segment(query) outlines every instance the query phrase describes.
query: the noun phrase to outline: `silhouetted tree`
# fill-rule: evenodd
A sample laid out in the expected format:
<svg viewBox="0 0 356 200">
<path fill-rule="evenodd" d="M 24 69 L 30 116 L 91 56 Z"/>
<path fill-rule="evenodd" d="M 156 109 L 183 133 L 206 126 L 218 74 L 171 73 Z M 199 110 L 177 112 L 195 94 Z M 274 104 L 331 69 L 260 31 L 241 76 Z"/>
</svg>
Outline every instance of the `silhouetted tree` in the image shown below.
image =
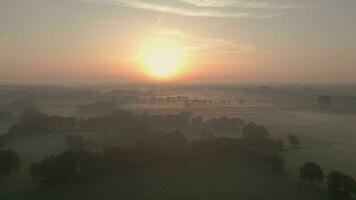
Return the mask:
<svg viewBox="0 0 356 200">
<path fill-rule="evenodd" d="M 258 140 L 265 139 L 269 134 L 266 128 L 262 126 L 258 125 L 253 122 L 251 122 L 249 123 L 243 127 L 242 132 L 242 137 L 243 139 L 247 139 Z"/>
<path fill-rule="evenodd" d="M 188 141 L 182 133 L 178 131 L 173 131 L 175 132 L 159 132 L 153 135 L 148 144 L 148 146 L 152 153 L 152 157 L 154 157 L 159 161 L 171 160 L 174 161 L 184 161 L 187 156 L 188 145 Z"/>
<path fill-rule="evenodd" d="M 30 98 L 22 97 L 23 98 L 16 99 L 11 102 L 9 106 L 11 110 L 17 114 L 18 114 L 25 108 L 32 107 L 33 105 L 33 103 L 31 99 Z"/>
<path fill-rule="evenodd" d="M 96 117 L 85 119 L 78 119 L 74 117 L 69 117 L 51 116 L 41 113 L 34 114 L 29 117 L 23 118 L 15 124 L 10 127 L 7 136 L 11 137 L 14 136 L 19 136 L 33 134 L 49 133 L 61 131 L 78 130 L 96 130 L 117 132 L 123 134 L 133 135 L 137 135 L 143 138 L 148 136 L 153 133 L 153 130 L 148 122 L 141 115 L 137 115 L 127 111 L 117 110 L 112 114 L 101 117 Z"/>
<path fill-rule="evenodd" d="M 107 115 L 113 112 L 117 109 L 117 103 L 114 101 L 109 102 L 103 101 L 98 101 L 88 105 L 81 105 L 77 107 L 77 110 L 80 115 L 87 116 L 100 116 Z"/>
<path fill-rule="evenodd" d="M 207 127 L 208 127 L 215 131 L 223 131 L 238 132 L 240 131 L 244 123 L 242 119 L 238 118 L 229 118 L 224 116 L 220 118 L 214 118 L 207 121 L 206 120 Z"/>
<path fill-rule="evenodd" d="M 187 146 L 188 142 L 184 135 L 180 132 L 179 131 L 176 131 L 172 132 L 159 132 L 157 133 L 152 136 L 150 144 L 153 146 L 158 146 L 170 148 L 184 148 Z"/>
<path fill-rule="evenodd" d="M 264 162 L 266 166 L 270 168 L 273 172 L 279 173 L 283 173 L 284 172 L 285 162 L 283 159 L 276 154 L 272 154 L 270 155 L 266 155 L 264 159 Z"/>
<path fill-rule="evenodd" d="M 190 144 L 190 148 L 192 153 L 196 159 L 200 159 L 217 160 L 234 158 L 236 159 L 239 153 L 239 149 L 237 140 L 230 138 L 222 137 L 216 138 L 218 137 L 210 137 L 210 138 L 195 140 Z"/>
<path fill-rule="evenodd" d="M 252 122 L 249 123 L 243 127 L 242 132 L 242 142 L 247 145 L 251 147 L 256 147 L 262 150 L 267 151 L 275 152 L 282 151 L 283 149 L 283 142 L 280 140 L 275 140 L 271 138 L 267 138 L 269 134 L 266 128 L 260 125 L 258 125 Z"/>
<path fill-rule="evenodd" d="M 0 135 L 0 149 L 1 149 L 6 145 L 4 145 L 6 140 L 4 135 Z"/>
<path fill-rule="evenodd" d="M 332 97 L 331 97 L 327 95 L 321 95 L 323 96 L 319 96 L 318 100 L 318 104 L 321 109 L 330 109 L 332 106 Z"/>
<path fill-rule="evenodd" d="M 332 171 L 328 174 L 327 178 L 328 190 L 329 192 L 334 198 L 342 200 L 347 200 L 351 199 L 351 194 L 356 192 L 355 191 L 356 184 L 353 178 L 338 171 Z"/>
<path fill-rule="evenodd" d="M 11 120 L 13 117 L 11 113 L 12 112 L 4 111 L 0 111 L 0 121 L 4 121 Z"/>
<path fill-rule="evenodd" d="M 311 162 L 306 162 L 299 170 L 299 175 L 302 181 L 307 182 L 305 181 L 314 182 L 322 182 L 325 176 L 321 168 L 317 163 Z"/>
<path fill-rule="evenodd" d="M 262 148 L 272 152 L 279 152 L 283 150 L 283 147 L 284 145 L 282 140 L 277 140 L 269 138 L 268 138 L 266 139 L 265 139 L 262 146 L 259 146 Z"/>
<path fill-rule="evenodd" d="M 109 171 L 125 168 L 131 168 L 136 166 L 138 164 L 136 163 L 135 162 L 133 156 L 123 149 L 113 146 L 108 146 L 104 149 L 103 153 L 105 166 L 107 167 Z"/>
<path fill-rule="evenodd" d="M 91 150 L 95 148 L 96 146 L 97 145 L 93 142 L 87 139 L 83 138 L 83 136 L 82 135 L 68 134 L 70 135 L 66 135 L 65 140 L 66 138 L 66 143 L 68 147 L 68 150 L 73 151 Z"/>
<path fill-rule="evenodd" d="M 288 140 L 290 145 L 296 147 L 294 146 L 298 146 L 300 143 L 300 142 L 298 137 L 291 134 L 288 135 Z"/>
<path fill-rule="evenodd" d="M 29 117 L 23 118 L 18 122 L 10 127 L 8 131 L 7 136 L 13 136 L 28 135 L 36 133 L 36 134 L 45 132 L 53 130 L 52 125 L 50 122 L 50 119 L 48 115 L 39 113 L 40 114 L 34 114 Z"/>
<path fill-rule="evenodd" d="M 103 161 L 103 157 L 98 154 L 86 151 L 66 151 L 58 155 L 53 155 L 46 158 L 40 162 L 32 164 L 29 170 L 31 175 L 40 179 L 45 182 L 58 181 L 67 181 L 73 179 L 85 177 L 98 175 L 104 173 L 106 168 Z"/>
<path fill-rule="evenodd" d="M 213 131 L 212 133 L 210 130 L 203 130 L 201 133 L 201 138 L 202 140 L 211 138 L 215 138 L 214 137 Z"/>
<path fill-rule="evenodd" d="M 0 151 L 0 175 L 8 175 L 11 171 L 19 169 L 21 167 L 21 163 L 20 158 L 18 154 L 12 151 L 8 150 L 4 150 Z"/>
<path fill-rule="evenodd" d="M 170 128 L 168 129 L 174 128 L 175 130 L 179 130 L 189 126 L 190 125 L 191 125 L 190 121 L 191 113 L 189 112 L 181 112 L 177 114 L 157 115 L 153 115 L 146 117 L 146 121 L 153 127 L 154 127 L 159 130 L 160 129 L 161 129 Z"/>
<path fill-rule="evenodd" d="M 205 123 L 202 117 L 200 116 L 195 116 L 197 117 L 193 117 L 191 120 L 191 126 L 194 130 L 198 130 L 204 128 L 205 124 Z"/>
<path fill-rule="evenodd" d="M 40 112 L 39 108 L 35 107 L 37 106 L 31 105 L 29 105 L 23 108 L 22 109 L 20 113 L 20 117 L 23 119 L 29 118 L 33 116 L 34 115 L 39 114 Z"/>
</svg>

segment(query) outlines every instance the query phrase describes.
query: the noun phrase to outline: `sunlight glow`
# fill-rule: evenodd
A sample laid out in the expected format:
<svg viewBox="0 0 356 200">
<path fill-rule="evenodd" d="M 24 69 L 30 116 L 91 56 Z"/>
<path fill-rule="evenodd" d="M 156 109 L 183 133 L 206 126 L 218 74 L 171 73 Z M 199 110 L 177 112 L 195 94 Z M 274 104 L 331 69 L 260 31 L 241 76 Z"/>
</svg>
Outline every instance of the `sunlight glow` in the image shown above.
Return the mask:
<svg viewBox="0 0 356 200">
<path fill-rule="evenodd" d="M 143 69 L 145 74 L 150 76 L 156 79 L 171 79 L 178 74 L 181 68 L 183 61 L 183 56 L 179 46 L 176 41 L 170 40 L 158 39 L 150 41 L 141 49 L 139 56 L 139 61 Z"/>
</svg>

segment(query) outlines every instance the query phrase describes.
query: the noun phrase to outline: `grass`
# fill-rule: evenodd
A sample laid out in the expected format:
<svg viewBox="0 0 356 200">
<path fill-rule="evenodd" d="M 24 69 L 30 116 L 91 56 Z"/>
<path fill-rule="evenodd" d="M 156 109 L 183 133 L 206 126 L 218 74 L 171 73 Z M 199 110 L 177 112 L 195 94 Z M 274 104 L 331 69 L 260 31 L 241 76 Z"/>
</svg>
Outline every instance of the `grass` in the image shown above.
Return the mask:
<svg viewBox="0 0 356 200">
<path fill-rule="evenodd" d="M 113 176 L 96 179 L 84 182 L 77 182 L 45 188 L 40 188 L 30 193 L 26 199 L 33 200 L 45 199 L 51 197 L 50 199 L 67 200 L 92 200 L 97 199 L 104 200 L 109 199 L 142 200 L 208 200 L 265 199 L 271 199 L 276 200 L 283 199 L 324 200 L 328 198 L 327 194 L 292 181 L 280 176 L 273 175 L 267 172 L 248 167 L 242 163 L 235 161 L 234 162 L 220 163 L 190 164 L 186 165 L 153 167 L 136 170 L 124 171 Z"/>
</svg>

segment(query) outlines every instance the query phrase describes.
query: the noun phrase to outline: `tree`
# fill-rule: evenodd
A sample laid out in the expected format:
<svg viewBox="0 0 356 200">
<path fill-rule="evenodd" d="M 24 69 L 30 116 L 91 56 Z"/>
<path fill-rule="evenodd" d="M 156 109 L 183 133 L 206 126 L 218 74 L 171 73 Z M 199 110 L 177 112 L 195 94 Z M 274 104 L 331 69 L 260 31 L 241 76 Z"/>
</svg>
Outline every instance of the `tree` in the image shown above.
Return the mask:
<svg viewBox="0 0 356 200">
<path fill-rule="evenodd" d="M 9 107 L 11 110 L 11 111 L 16 113 L 17 114 L 21 113 L 21 112 L 24 108 L 31 107 L 34 105 L 31 99 L 27 97 L 21 97 L 23 98 L 16 99 L 11 102 L 9 106 Z"/>
<path fill-rule="evenodd" d="M 253 122 L 251 122 L 249 123 L 243 127 L 242 132 L 242 137 L 243 139 L 247 139 L 258 140 L 265 139 L 269 134 L 266 128 L 262 126 L 258 125 Z"/>
<path fill-rule="evenodd" d="M 300 143 L 300 142 L 298 137 L 291 134 L 288 135 L 288 140 L 290 145 L 296 147 L 294 146 L 298 146 Z"/>
<path fill-rule="evenodd" d="M 356 184 L 353 178 L 338 171 L 331 171 L 328 176 L 327 178 L 328 190 L 331 195 L 335 198 L 342 200 L 347 200 L 351 199 L 351 194 L 356 192 L 355 191 Z"/>
<path fill-rule="evenodd" d="M 201 138 L 202 140 L 206 139 L 213 138 L 215 137 L 213 133 L 214 132 L 210 132 L 212 131 L 205 129 L 207 130 L 203 130 L 201 133 Z"/>
<path fill-rule="evenodd" d="M 215 160 L 213 159 L 219 160 L 224 159 L 222 160 L 229 159 L 236 159 L 238 155 L 239 156 L 242 151 L 239 151 L 239 145 L 237 140 L 235 139 L 223 137 L 209 137 L 211 138 L 201 139 L 195 140 L 191 142 L 190 146 L 190 150 L 194 157 L 198 159 L 204 159 Z"/>
<path fill-rule="evenodd" d="M 175 131 L 173 132 L 159 132 L 153 135 L 151 139 L 150 144 L 155 147 L 162 147 L 168 149 L 182 149 L 186 148 L 188 144 L 188 140 L 185 138 L 184 134 L 179 131 Z"/>
<path fill-rule="evenodd" d="M 100 116 L 107 115 L 113 112 L 117 109 L 117 103 L 114 101 L 109 102 L 103 101 L 98 101 L 88 105 L 81 105 L 77 107 L 77 110 L 80 115 L 85 116 Z"/>
<path fill-rule="evenodd" d="M 78 135 L 70 134 L 65 137 L 67 146 L 68 146 L 68 149 L 72 151 L 90 150 L 91 150 L 95 148 L 96 146 L 97 145 L 93 142 L 87 139 L 83 138 L 83 136 L 82 135 Z"/>
<path fill-rule="evenodd" d="M 266 155 L 264 159 L 264 161 L 265 165 L 269 167 L 273 172 L 279 173 L 283 173 L 285 165 L 285 161 L 280 157 L 276 154 L 272 154 L 270 155 Z"/>
<path fill-rule="evenodd" d="M 38 109 L 37 107 L 33 105 L 29 105 L 27 106 L 22 108 L 21 112 L 20 110 L 20 115 L 21 119 L 24 119 L 29 118 L 35 115 L 40 113 L 39 107 Z"/>
<path fill-rule="evenodd" d="M 239 132 L 243 126 L 244 124 L 243 120 L 239 118 L 229 118 L 224 116 L 220 118 L 214 118 L 206 121 L 207 126 L 213 130 L 218 131 L 224 131 L 235 132 Z"/>
<path fill-rule="evenodd" d="M 269 138 L 268 138 L 264 140 L 264 143 L 262 147 L 263 149 L 273 152 L 278 152 L 283 151 L 283 147 L 284 145 L 282 140 L 277 140 Z"/>
<path fill-rule="evenodd" d="M 18 154 L 12 151 L 8 150 L 2 150 L 4 151 L 0 151 L 0 175 L 8 175 L 11 171 L 19 169 L 21 167 L 21 163 L 20 158 Z"/>
<path fill-rule="evenodd" d="M 66 151 L 58 155 L 54 155 L 50 156 L 39 162 L 32 164 L 29 170 L 31 175 L 38 178 L 43 181 L 48 182 L 66 181 L 78 178 L 81 178 L 89 176 L 95 176 L 104 173 L 106 168 L 102 158 L 99 154 L 86 151 Z"/>
<path fill-rule="evenodd" d="M 205 123 L 202 117 L 200 116 L 196 116 L 198 117 L 193 117 L 191 120 L 191 127 L 196 130 L 198 130 L 204 128 L 205 124 Z"/>
<path fill-rule="evenodd" d="M 325 176 L 321 168 L 317 163 L 311 162 L 306 162 L 299 170 L 299 175 L 302 181 L 305 182 L 307 181 L 312 182 L 322 182 Z"/>
<path fill-rule="evenodd" d="M 0 121 L 7 121 L 12 119 L 13 117 L 11 113 L 12 112 L 4 111 L 0 111 Z"/>
<path fill-rule="evenodd" d="M 46 133 L 52 129 L 51 124 L 49 119 L 50 119 L 48 115 L 40 113 L 36 114 L 35 114 L 30 117 L 23 118 L 15 124 L 10 127 L 8 131 L 7 136 L 12 137 L 28 135 L 42 133 Z"/>
<path fill-rule="evenodd" d="M 330 109 L 332 106 L 332 97 L 331 97 L 327 95 L 321 95 L 323 96 L 319 96 L 318 100 L 318 104 L 321 109 Z"/>
<path fill-rule="evenodd" d="M 134 159 L 135 156 L 133 156 L 123 149 L 113 146 L 108 145 L 104 150 L 103 153 L 104 162 L 107 169 L 107 170 L 112 171 L 119 169 L 126 168 L 131 168 L 136 166 L 134 161 L 135 157 Z"/>
</svg>

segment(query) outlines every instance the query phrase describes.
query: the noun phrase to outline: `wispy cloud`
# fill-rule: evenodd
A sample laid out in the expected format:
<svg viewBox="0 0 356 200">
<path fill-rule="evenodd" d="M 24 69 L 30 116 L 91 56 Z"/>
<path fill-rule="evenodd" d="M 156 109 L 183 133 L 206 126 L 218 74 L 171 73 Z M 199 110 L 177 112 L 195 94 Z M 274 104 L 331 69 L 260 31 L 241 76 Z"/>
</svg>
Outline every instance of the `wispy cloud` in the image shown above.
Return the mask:
<svg viewBox="0 0 356 200">
<path fill-rule="evenodd" d="M 225 39 L 217 38 L 205 37 L 203 36 L 186 33 L 179 31 L 159 31 L 155 33 L 158 35 L 158 38 L 163 38 L 175 40 L 179 42 L 185 43 L 183 51 L 189 54 L 211 54 L 215 55 L 228 54 L 253 53 L 253 52 L 262 51 L 262 50 L 253 45 L 237 41 L 233 41 Z"/>
<path fill-rule="evenodd" d="M 6 37 L 0 37 L 0 43 L 2 43 L 7 41 L 11 38 L 8 36 L 4 36 Z"/>
<path fill-rule="evenodd" d="M 278 15 L 278 10 L 286 8 L 291 8 L 292 6 L 288 4 L 271 4 L 261 0 L 250 1 L 224 0 L 216 1 L 218 0 L 172 0 L 168 1 L 150 0 L 76 0 L 82 2 L 104 4 L 128 7 L 145 10 L 159 12 L 164 12 L 168 14 L 172 14 L 185 16 L 198 17 L 220 17 L 243 18 L 269 18 Z M 240 8 L 249 8 L 249 10 L 242 11 Z"/>
<path fill-rule="evenodd" d="M 212 7 L 219 8 L 230 7 L 241 8 L 260 9 L 286 9 L 298 7 L 294 0 L 294 2 L 290 0 L 179 0 L 182 2 L 193 5 L 201 7 Z"/>
<path fill-rule="evenodd" d="M 266 51 L 264 49 L 248 43 L 235 40 L 231 40 L 200 35 L 193 34 L 175 30 L 160 30 L 152 33 L 143 43 L 149 43 L 156 40 L 159 41 L 169 41 L 173 42 L 177 44 L 176 48 L 182 55 L 195 57 L 196 56 L 203 57 L 205 56 L 219 58 L 234 57 L 238 56 L 242 54 L 248 54 L 265 53 Z M 132 56 L 121 59 L 121 61 L 126 62 L 132 62 L 137 61 L 137 56 Z"/>
</svg>

